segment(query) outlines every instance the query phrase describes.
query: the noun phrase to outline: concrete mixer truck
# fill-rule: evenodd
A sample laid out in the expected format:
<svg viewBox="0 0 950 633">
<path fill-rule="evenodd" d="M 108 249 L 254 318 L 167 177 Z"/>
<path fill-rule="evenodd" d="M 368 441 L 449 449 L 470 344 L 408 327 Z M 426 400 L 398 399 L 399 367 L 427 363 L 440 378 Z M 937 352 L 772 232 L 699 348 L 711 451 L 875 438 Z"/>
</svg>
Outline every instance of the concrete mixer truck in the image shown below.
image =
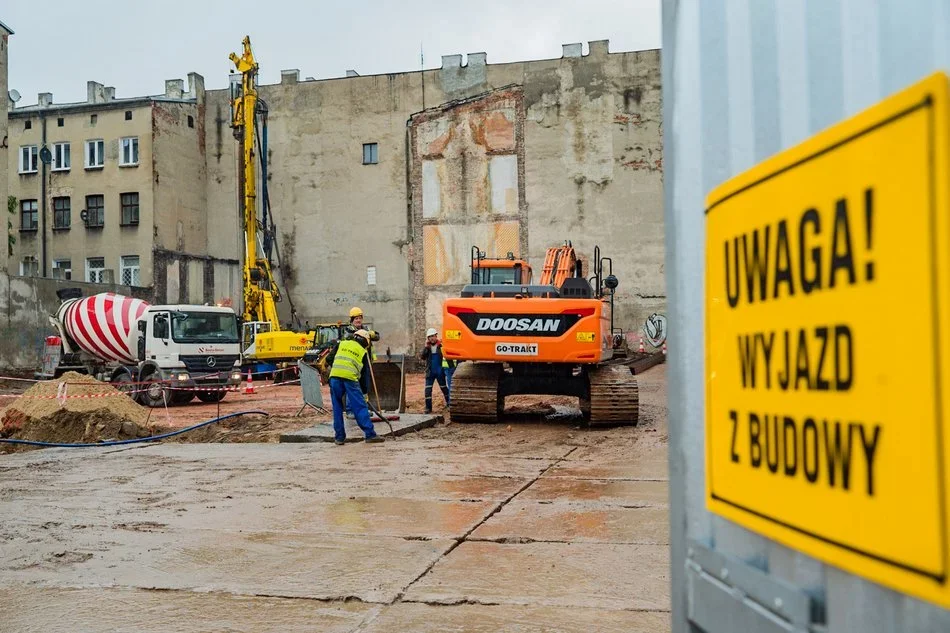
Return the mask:
<svg viewBox="0 0 950 633">
<path fill-rule="evenodd" d="M 80 290 L 71 288 L 57 291 L 61 304 L 49 320 L 59 335 L 47 338 L 42 370 L 35 375 L 41 379 L 55 378 L 67 371 L 85 373 L 129 393 L 137 402 L 152 407 L 187 403 L 196 397 L 205 402 L 218 402 L 226 396 L 226 388 L 240 385 L 240 339 L 236 315 L 231 308 L 201 305 L 151 305 L 143 300 L 107 292 L 83 298 Z"/>
</svg>

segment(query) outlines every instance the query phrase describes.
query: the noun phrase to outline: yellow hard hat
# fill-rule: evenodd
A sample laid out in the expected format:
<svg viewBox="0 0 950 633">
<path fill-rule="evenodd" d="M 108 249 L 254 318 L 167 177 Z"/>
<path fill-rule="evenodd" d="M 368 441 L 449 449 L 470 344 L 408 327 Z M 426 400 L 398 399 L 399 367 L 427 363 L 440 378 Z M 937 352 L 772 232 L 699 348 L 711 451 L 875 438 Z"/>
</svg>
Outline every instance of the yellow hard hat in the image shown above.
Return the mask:
<svg viewBox="0 0 950 633">
<path fill-rule="evenodd" d="M 364 346 L 368 345 L 371 339 L 371 333 L 364 329 L 360 329 L 355 332 L 353 336 L 363 339 Z"/>
<path fill-rule="evenodd" d="M 363 316 L 363 314 L 362 310 L 358 307 L 352 307 L 349 313 L 350 320 L 351 319 L 358 316 Z"/>
</svg>

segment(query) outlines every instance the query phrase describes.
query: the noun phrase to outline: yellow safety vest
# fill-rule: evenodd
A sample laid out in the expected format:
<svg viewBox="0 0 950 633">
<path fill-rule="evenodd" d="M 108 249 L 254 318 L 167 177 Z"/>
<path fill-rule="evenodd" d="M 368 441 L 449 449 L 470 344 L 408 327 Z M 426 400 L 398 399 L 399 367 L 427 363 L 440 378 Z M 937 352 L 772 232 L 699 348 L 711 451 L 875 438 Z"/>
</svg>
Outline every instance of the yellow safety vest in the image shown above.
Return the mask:
<svg viewBox="0 0 950 633">
<path fill-rule="evenodd" d="M 366 351 L 361 345 L 353 340 L 344 340 L 339 344 L 330 373 L 331 378 L 335 377 L 347 380 L 359 381 L 363 361 Z"/>
</svg>

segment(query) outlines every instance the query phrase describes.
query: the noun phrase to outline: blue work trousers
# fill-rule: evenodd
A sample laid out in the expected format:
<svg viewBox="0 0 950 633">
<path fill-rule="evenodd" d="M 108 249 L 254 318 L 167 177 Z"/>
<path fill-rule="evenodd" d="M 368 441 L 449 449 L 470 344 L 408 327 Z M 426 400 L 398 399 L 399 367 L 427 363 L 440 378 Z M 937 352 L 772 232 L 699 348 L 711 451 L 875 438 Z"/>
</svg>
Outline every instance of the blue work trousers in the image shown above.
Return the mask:
<svg viewBox="0 0 950 633">
<path fill-rule="evenodd" d="M 355 417 L 358 425 L 367 439 L 375 437 L 376 433 L 364 398 L 358 382 L 335 377 L 331 377 L 329 381 L 333 412 L 333 422 L 335 439 L 339 441 L 345 440 L 344 409 L 343 399 L 345 393 L 348 407 Z"/>
<path fill-rule="evenodd" d="M 425 413 L 432 413 L 432 395 L 434 383 L 438 382 L 444 397 L 447 406 L 450 406 L 450 394 L 446 382 L 446 375 L 441 371 L 434 373 L 430 370 L 425 377 L 425 387 L 424 391 L 425 401 Z"/>
</svg>

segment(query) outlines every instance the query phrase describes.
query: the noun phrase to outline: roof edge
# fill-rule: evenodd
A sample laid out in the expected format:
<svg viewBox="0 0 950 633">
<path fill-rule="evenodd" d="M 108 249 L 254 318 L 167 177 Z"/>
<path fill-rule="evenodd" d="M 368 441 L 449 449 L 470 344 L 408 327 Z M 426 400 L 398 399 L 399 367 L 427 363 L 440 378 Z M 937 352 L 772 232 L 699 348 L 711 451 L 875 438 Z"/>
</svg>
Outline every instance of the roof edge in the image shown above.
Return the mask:
<svg viewBox="0 0 950 633">
<path fill-rule="evenodd" d="M 6 31 L 9 35 L 13 35 L 14 31 L 8 26 L 1 21 L 0 22 L 0 28 L 1 28 Z"/>
</svg>

